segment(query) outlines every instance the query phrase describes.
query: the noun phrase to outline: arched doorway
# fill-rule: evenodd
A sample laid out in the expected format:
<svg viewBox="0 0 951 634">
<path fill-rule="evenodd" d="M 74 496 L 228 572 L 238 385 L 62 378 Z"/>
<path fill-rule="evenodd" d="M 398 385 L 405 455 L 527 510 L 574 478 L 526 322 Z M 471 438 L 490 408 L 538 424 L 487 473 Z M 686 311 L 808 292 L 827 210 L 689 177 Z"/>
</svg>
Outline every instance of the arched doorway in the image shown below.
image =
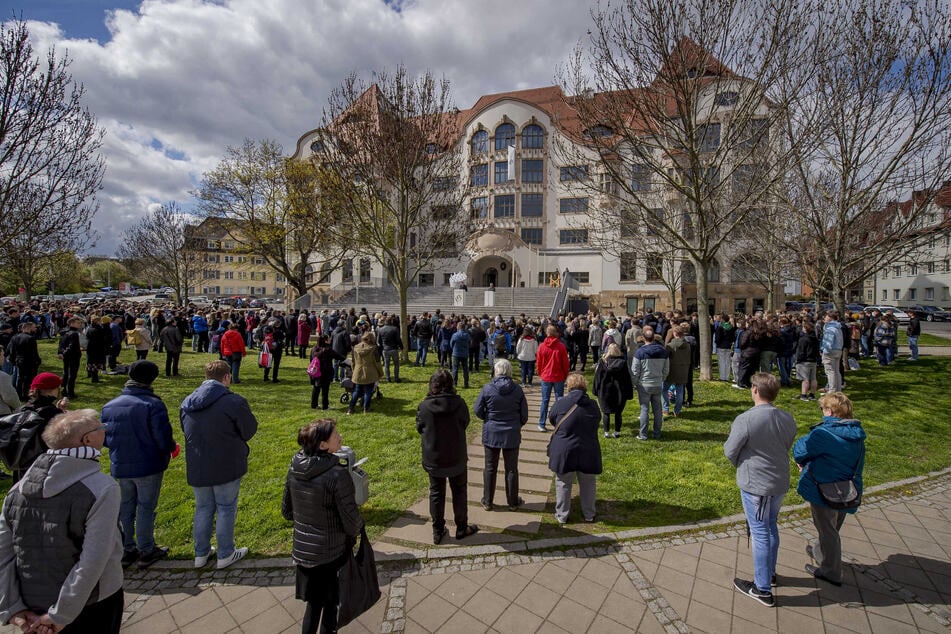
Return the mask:
<svg viewBox="0 0 951 634">
<path fill-rule="evenodd" d="M 470 263 L 467 272 L 470 286 L 488 287 L 491 283 L 497 288 L 506 288 L 513 286 L 513 274 L 517 285 L 520 278 L 518 268 L 513 272 L 511 259 L 496 255 L 487 255 L 478 258 Z"/>
</svg>

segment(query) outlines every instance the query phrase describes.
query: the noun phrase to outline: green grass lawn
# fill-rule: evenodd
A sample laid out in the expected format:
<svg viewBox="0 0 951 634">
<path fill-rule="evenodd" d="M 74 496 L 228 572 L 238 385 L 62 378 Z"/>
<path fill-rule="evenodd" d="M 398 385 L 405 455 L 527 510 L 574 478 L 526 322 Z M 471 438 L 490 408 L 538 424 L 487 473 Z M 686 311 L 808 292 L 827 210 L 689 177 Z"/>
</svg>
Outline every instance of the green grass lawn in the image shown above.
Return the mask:
<svg viewBox="0 0 951 634">
<path fill-rule="evenodd" d="M 637 442 L 635 438 L 637 403 L 627 405 L 621 439 L 602 439 L 605 471 L 598 481 L 599 530 L 663 525 L 738 513 L 741 508 L 732 468 L 721 451 L 733 417 L 751 405 L 748 392 L 723 383 L 696 383 L 695 405 L 676 419 L 666 419 L 661 442 Z M 946 414 L 950 399 L 940 387 L 951 366 L 951 358 L 926 357 L 917 363 L 902 362 L 881 370 L 874 361 L 864 363 L 861 370 L 847 375 L 849 394 L 869 435 L 865 482 L 870 486 L 946 467 L 951 450 L 951 423 Z M 250 547 L 255 556 L 289 553 L 292 529 L 279 513 L 286 468 L 296 448 L 296 430 L 317 415 L 309 408 L 310 390 L 304 360 L 284 357 L 279 384 L 264 383 L 254 356 L 245 360 L 236 391 L 248 398 L 261 426 L 251 442 L 249 474 L 243 480 L 236 530 L 237 543 Z M 426 495 L 427 479 L 420 465 L 419 437 L 415 429 L 415 412 L 433 368 L 403 368 L 401 384 L 381 384 L 384 396 L 368 415 L 344 416 L 340 387 L 332 386 L 330 416 L 337 418 L 345 443 L 370 460 L 364 465 L 371 478 L 371 499 L 362 509 L 371 536 L 378 535 L 406 508 Z M 184 455 L 172 461 L 165 478 L 155 527 L 159 543 L 170 546 L 174 557 L 192 558 L 191 537 L 193 495 L 184 478 Z M 216 357 L 183 352 L 181 378 L 156 380 L 155 389 L 169 407 L 176 439 L 182 441 L 178 418 L 179 402 L 203 380 L 202 364 Z M 100 407 L 120 392 L 126 377 L 105 377 L 105 382 L 94 386 L 81 374 L 73 407 Z M 821 419 L 817 404 L 790 400 L 799 390 L 785 389 L 777 403 L 794 414 L 802 433 Z M 52 343 L 40 343 L 45 370 L 60 372 Z M 488 373 L 473 376 L 470 389 L 461 393 L 472 404 Z M 149 357 L 163 367 L 164 355 L 152 352 Z M 123 350 L 122 363 L 132 360 L 133 352 Z M 478 434 L 479 422 L 473 417 L 472 435 Z M 786 503 L 801 501 L 792 491 Z"/>
<path fill-rule="evenodd" d="M 923 333 L 919 337 L 919 346 L 935 346 L 944 347 L 951 346 L 951 339 L 933 334 Z M 907 338 L 906 331 L 903 326 L 899 331 L 898 336 L 898 342 L 900 346 L 907 346 Z"/>
</svg>

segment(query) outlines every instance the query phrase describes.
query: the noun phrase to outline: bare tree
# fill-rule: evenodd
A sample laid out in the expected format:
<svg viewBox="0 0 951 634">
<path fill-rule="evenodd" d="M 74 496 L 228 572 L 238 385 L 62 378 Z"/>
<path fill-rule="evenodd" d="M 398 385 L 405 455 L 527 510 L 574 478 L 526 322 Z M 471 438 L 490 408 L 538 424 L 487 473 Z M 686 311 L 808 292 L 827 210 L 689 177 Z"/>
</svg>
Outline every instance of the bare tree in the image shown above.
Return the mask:
<svg viewBox="0 0 951 634">
<path fill-rule="evenodd" d="M 339 265 L 341 248 L 350 241 L 338 241 L 328 227 L 335 219 L 332 207 L 320 203 L 319 171 L 310 163 L 286 160 L 280 144 L 271 140 L 255 141 L 248 139 L 239 147 L 228 147 L 225 156 L 215 169 L 204 175 L 197 192 L 201 210 L 208 217 L 229 219 L 235 222 L 222 224 L 243 252 L 262 257 L 266 263 L 282 275 L 300 298 L 320 282 L 320 276 L 308 275 L 307 268 L 310 264 L 324 270 L 328 264 L 332 269 Z"/>
<path fill-rule="evenodd" d="M 746 223 L 751 211 L 762 207 L 799 140 L 780 143 L 776 131 L 793 96 L 808 81 L 812 59 L 821 53 L 820 33 L 808 28 L 815 8 L 811 2 L 783 3 L 770 0 L 739 0 L 723 2 L 700 0 L 628 0 L 595 9 L 588 45 L 580 48 L 565 72 L 563 81 L 577 129 L 559 151 L 561 161 L 595 165 L 595 178 L 581 179 L 577 185 L 592 187 L 598 203 L 588 207 L 592 241 L 603 250 L 623 243 L 621 231 L 648 231 L 692 263 L 696 273 L 698 310 L 701 322 L 709 320 L 707 271 L 722 250 L 731 246 L 734 229 Z M 710 331 L 701 328 L 701 379 L 711 379 Z"/>
<path fill-rule="evenodd" d="M 94 244 L 95 234 L 91 228 L 91 217 L 80 213 L 75 217 L 61 214 L 57 209 L 41 209 L 33 217 L 30 225 L 16 233 L 6 237 L 6 246 L 0 253 L 0 263 L 15 275 L 19 286 L 25 289 L 25 293 L 29 298 L 37 287 L 37 282 L 49 268 L 50 258 L 60 253 L 77 253 Z"/>
<path fill-rule="evenodd" d="M 951 177 L 951 52 L 951 11 L 944 1 L 871 0 L 830 4 L 820 17 L 837 32 L 832 51 L 818 59 L 819 67 L 808 89 L 800 93 L 789 114 L 814 113 L 805 125 L 794 115 L 783 130 L 788 138 L 813 137 L 814 142 L 797 146 L 801 153 L 791 163 L 788 181 L 780 191 L 788 212 L 795 214 L 813 255 L 804 271 L 819 290 L 829 295 L 841 311 L 844 307 L 846 290 L 880 271 L 887 264 L 904 257 L 920 237 L 920 219 L 942 183 Z M 912 203 L 900 209 L 892 202 L 909 199 Z"/>
<path fill-rule="evenodd" d="M 85 232 L 98 208 L 95 196 L 101 187 L 105 160 L 99 153 L 104 133 L 91 113 L 82 107 L 83 87 L 74 83 L 68 69 L 71 60 L 65 55 L 58 59 L 54 50 L 48 51 L 45 63 L 34 57 L 27 26 L 21 21 L 0 25 L 0 194 L 0 251 L 38 244 L 46 248 L 55 242 L 62 249 L 68 231 Z M 42 250 L 22 255 L 28 261 L 44 254 Z M 75 247 L 81 247 L 86 239 L 77 234 Z M 21 264 L 21 272 L 25 274 L 30 265 Z"/>
<path fill-rule="evenodd" d="M 747 224 L 738 230 L 736 242 L 732 251 L 732 264 L 729 275 L 732 283 L 751 283 L 762 288 L 766 296 L 765 308 L 769 311 L 778 310 L 776 292 L 787 280 L 801 275 L 802 267 L 809 262 L 800 256 L 809 252 L 802 244 L 809 240 L 798 231 L 795 216 L 782 209 L 761 208 L 752 213 Z"/>
<path fill-rule="evenodd" d="M 160 279 L 175 289 L 179 303 L 188 304 L 188 288 L 201 280 L 207 266 L 203 261 L 203 245 L 189 244 L 190 230 L 198 224 L 193 218 L 183 212 L 175 202 L 169 202 L 153 210 L 131 227 L 124 231 L 122 240 L 117 250 L 117 257 L 136 263 L 142 273 Z"/>
<path fill-rule="evenodd" d="M 471 221 L 462 204 L 467 188 L 459 178 L 464 168 L 456 112 L 452 107 L 448 80 L 437 80 L 430 72 L 413 79 L 402 66 L 391 75 L 381 72 L 370 86 L 353 74 L 330 95 L 319 135 L 323 150 L 315 156 L 326 176 L 321 180 L 325 195 L 338 213 L 338 221 L 329 228 L 339 240 L 352 239 L 352 251 L 378 261 L 399 294 L 401 326 L 406 340 L 407 316 L 407 291 L 421 272 L 428 270 L 436 259 L 457 256 L 471 232 Z"/>
</svg>

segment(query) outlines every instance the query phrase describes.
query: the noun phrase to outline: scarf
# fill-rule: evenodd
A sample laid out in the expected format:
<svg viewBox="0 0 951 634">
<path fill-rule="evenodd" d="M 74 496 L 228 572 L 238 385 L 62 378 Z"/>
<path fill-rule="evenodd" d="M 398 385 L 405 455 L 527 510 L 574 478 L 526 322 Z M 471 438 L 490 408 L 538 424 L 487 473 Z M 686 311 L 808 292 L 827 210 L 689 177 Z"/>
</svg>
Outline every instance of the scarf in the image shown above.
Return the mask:
<svg viewBox="0 0 951 634">
<path fill-rule="evenodd" d="M 68 456 L 80 459 L 99 460 L 101 453 L 100 451 L 94 448 L 86 446 L 81 446 L 79 447 L 73 447 L 58 449 L 48 449 L 46 453 L 51 454 Z"/>
</svg>

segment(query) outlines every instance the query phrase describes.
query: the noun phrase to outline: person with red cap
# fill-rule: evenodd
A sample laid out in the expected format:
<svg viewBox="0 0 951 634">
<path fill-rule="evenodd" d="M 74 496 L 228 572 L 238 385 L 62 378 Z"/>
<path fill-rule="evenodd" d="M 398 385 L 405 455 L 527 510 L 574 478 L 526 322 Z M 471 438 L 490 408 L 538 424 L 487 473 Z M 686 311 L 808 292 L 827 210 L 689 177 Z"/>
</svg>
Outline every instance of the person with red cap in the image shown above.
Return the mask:
<svg viewBox="0 0 951 634">
<path fill-rule="evenodd" d="M 48 448 L 42 439 L 41 434 L 51 419 L 68 410 L 69 402 L 68 398 L 60 398 L 61 378 L 54 373 L 43 372 L 36 375 L 30 383 L 27 401 L 16 412 L 31 412 L 35 414 L 32 421 L 21 429 L 19 441 L 24 446 L 17 464 L 12 469 L 14 482 L 18 481 L 39 455 L 45 453 Z"/>
</svg>

